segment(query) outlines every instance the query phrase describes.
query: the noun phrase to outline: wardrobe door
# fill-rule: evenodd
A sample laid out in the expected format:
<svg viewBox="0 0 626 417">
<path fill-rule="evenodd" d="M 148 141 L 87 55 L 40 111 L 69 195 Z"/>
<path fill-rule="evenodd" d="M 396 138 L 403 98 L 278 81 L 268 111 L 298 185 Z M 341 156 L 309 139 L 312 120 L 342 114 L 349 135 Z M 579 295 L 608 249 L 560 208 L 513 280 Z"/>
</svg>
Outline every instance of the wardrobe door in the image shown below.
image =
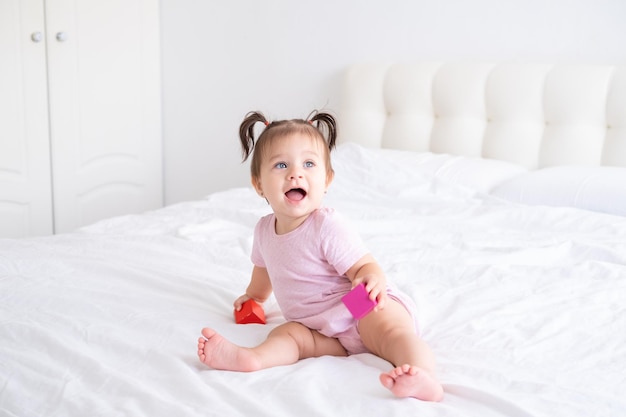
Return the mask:
<svg viewBox="0 0 626 417">
<path fill-rule="evenodd" d="M 54 214 L 56 233 L 69 231 L 101 219 L 117 215 L 140 212 L 162 206 L 162 156 L 160 87 L 159 0 L 46 0 L 46 22 L 48 39 L 48 68 Z"/>
<path fill-rule="evenodd" d="M 52 233 L 52 213 L 47 103 L 45 33 L 43 0 L 0 0 L 0 237 L 24 237 Z"/>
</svg>

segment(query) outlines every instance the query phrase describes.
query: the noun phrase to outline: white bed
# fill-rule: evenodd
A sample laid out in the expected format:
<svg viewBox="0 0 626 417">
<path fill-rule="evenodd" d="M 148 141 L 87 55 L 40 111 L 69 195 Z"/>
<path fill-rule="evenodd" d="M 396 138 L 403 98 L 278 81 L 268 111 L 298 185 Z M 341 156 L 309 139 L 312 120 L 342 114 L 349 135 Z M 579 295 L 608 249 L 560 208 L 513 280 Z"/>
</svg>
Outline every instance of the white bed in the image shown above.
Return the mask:
<svg viewBox="0 0 626 417">
<path fill-rule="evenodd" d="M 369 247 L 394 282 L 417 302 L 422 334 L 434 351 L 446 394 L 441 404 L 396 398 L 379 384 L 377 375 L 391 365 L 367 353 L 344 358 L 323 357 L 249 374 L 206 369 L 195 356 L 200 328 L 209 324 L 239 344 L 255 345 L 283 320 L 273 298 L 265 303 L 268 324 L 235 325 L 231 303 L 246 287 L 251 269 L 249 257 L 254 223 L 270 209 L 250 188 L 233 189 L 143 214 L 109 219 L 68 234 L 18 240 L 0 239 L 0 416 L 291 416 L 295 415 L 326 416 L 621 416 L 626 415 L 626 190 L 626 139 L 624 106 L 626 94 L 624 70 L 606 67 L 562 67 L 472 64 L 387 65 L 356 66 L 347 73 L 344 105 L 339 112 L 342 143 L 333 155 L 336 178 L 325 200 L 356 223 Z M 529 69 L 541 86 L 541 103 L 551 103 L 551 94 L 561 95 L 561 102 L 576 108 L 572 89 L 555 90 L 550 86 L 588 74 L 604 75 L 605 84 L 589 81 L 586 93 L 604 97 L 604 134 L 585 121 L 580 128 L 575 110 L 559 121 L 578 133 L 577 126 L 593 137 L 591 146 L 582 139 L 573 142 L 588 149 L 580 153 L 547 130 L 533 130 L 519 118 L 512 123 L 530 132 L 526 144 L 521 133 L 502 146 L 489 123 L 520 103 L 520 96 L 480 94 L 491 91 L 499 70 L 521 94 L 531 89 L 521 86 Z M 460 102 L 484 111 L 459 119 L 443 114 Z M 426 115 L 413 99 L 426 91 Z M 456 100 L 445 101 L 439 93 L 443 86 Z M 405 100 L 401 111 L 388 105 L 396 99 Z M 428 78 L 418 68 L 432 68 Z M 541 112 L 557 111 L 549 104 Z M 600 153 L 589 150 L 600 143 Z"/>
</svg>

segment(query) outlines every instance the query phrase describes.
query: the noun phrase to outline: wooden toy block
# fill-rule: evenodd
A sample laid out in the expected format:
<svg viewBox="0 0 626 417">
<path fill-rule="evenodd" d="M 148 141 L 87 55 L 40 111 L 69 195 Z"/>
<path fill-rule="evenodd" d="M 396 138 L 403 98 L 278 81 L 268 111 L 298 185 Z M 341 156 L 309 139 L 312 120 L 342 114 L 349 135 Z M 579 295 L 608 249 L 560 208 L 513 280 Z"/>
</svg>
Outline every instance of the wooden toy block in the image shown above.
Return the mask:
<svg viewBox="0 0 626 417">
<path fill-rule="evenodd" d="M 368 293 L 365 288 L 365 284 L 361 283 L 354 288 L 348 293 L 342 297 L 342 302 L 343 302 L 356 320 L 360 319 L 367 315 L 377 304 L 377 300 L 371 300 Z"/>
<path fill-rule="evenodd" d="M 257 304 L 253 299 L 249 299 L 249 300 L 243 303 L 241 309 L 238 311 L 234 310 L 235 322 L 238 324 L 248 324 L 253 323 L 264 324 L 266 323 L 264 311 L 261 305 Z"/>
</svg>

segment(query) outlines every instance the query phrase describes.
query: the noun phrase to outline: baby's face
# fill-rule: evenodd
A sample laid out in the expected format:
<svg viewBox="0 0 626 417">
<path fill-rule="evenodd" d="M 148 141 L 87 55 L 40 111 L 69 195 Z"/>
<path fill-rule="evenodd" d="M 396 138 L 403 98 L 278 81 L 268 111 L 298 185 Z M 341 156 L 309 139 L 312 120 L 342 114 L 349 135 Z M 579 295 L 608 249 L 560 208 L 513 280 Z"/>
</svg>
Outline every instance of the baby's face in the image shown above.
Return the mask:
<svg viewBox="0 0 626 417">
<path fill-rule="evenodd" d="M 268 200 L 277 218 L 276 232 L 285 233 L 296 228 L 315 210 L 321 207 L 323 197 L 332 178 L 327 175 L 326 158 L 327 147 L 323 141 L 304 134 L 298 133 L 274 139 L 272 143 L 264 154 L 259 178 L 252 181 L 258 193 Z"/>
</svg>

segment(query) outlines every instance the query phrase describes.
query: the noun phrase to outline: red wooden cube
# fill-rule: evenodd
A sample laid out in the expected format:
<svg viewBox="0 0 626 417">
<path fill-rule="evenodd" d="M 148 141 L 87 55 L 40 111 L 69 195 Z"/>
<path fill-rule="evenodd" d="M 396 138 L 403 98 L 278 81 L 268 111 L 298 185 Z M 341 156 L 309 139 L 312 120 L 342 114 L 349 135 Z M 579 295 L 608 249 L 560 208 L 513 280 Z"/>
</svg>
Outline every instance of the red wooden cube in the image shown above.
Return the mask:
<svg viewBox="0 0 626 417">
<path fill-rule="evenodd" d="M 264 324 L 266 323 L 264 311 L 262 307 L 252 299 L 250 299 L 243 303 L 241 309 L 238 311 L 234 310 L 235 322 L 238 324 L 248 324 L 253 323 Z"/>
</svg>

